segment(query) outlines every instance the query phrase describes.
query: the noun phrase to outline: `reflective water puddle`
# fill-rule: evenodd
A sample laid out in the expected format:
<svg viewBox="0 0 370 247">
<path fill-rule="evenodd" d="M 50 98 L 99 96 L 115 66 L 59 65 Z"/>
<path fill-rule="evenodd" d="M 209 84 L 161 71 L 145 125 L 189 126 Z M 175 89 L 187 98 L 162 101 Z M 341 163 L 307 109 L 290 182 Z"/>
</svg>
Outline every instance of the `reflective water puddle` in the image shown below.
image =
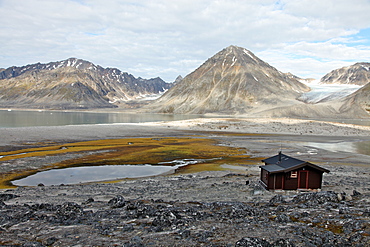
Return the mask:
<svg viewBox="0 0 370 247">
<path fill-rule="evenodd" d="M 157 165 L 118 165 L 96 166 L 74 167 L 62 169 L 53 169 L 46 171 L 39 172 L 33 175 L 17 180 L 12 181 L 12 184 L 18 186 L 36 186 L 40 184 L 47 186 L 52 185 L 85 183 L 92 182 L 117 180 L 127 178 L 136 178 L 141 177 L 154 176 L 175 171 L 177 168 L 192 164 L 202 163 L 207 160 L 195 159 L 184 159 L 182 160 L 176 160 L 169 162 L 164 162 Z"/>
</svg>

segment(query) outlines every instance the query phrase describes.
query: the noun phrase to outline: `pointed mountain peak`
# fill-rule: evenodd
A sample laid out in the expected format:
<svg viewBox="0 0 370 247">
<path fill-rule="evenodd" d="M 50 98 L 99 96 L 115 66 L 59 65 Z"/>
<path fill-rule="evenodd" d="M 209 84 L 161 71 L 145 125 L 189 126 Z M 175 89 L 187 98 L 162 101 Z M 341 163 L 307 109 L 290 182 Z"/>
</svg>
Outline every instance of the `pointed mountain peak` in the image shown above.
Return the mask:
<svg viewBox="0 0 370 247">
<path fill-rule="evenodd" d="M 253 64 L 263 66 L 265 67 L 269 65 L 260 59 L 250 51 L 244 48 L 233 45 L 232 45 L 225 48 L 216 54 L 208 60 L 209 62 L 214 63 L 218 61 L 224 66 L 226 64 L 233 66 L 233 65 L 242 66 L 246 66 L 249 64 Z"/>
<path fill-rule="evenodd" d="M 231 45 L 225 48 L 226 50 L 236 52 L 240 51 L 245 50 L 244 48 L 233 45 Z"/>
<path fill-rule="evenodd" d="M 232 113 L 244 113 L 257 106 L 264 105 L 276 105 L 283 102 L 294 100 L 303 92 L 308 91 L 309 88 L 295 79 L 287 76 L 257 57 L 251 52 L 246 49 L 232 45 L 225 48 L 210 58 L 198 68 L 183 79 L 172 88 L 152 106 L 160 112 L 175 113 L 189 113 L 200 114 L 213 112 Z"/>
</svg>

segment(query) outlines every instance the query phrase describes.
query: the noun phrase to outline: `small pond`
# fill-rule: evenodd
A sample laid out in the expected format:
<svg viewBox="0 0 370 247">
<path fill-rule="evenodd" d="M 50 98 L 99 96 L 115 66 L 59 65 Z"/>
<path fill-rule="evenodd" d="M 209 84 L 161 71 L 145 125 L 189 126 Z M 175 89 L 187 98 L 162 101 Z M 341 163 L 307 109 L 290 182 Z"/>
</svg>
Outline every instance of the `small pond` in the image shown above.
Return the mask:
<svg viewBox="0 0 370 247">
<path fill-rule="evenodd" d="M 21 179 L 12 181 L 12 184 L 18 186 L 37 186 L 38 184 L 42 184 L 46 186 L 65 184 L 75 184 L 93 182 L 118 180 L 121 179 L 154 176 L 175 171 L 177 168 L 192 164 L 202 163 L 206 160 L 196 159 L 185 159 L 181 160 L 176 160 L 169 162 L 165 162 L 154 165 L 150 165 L 146 164 L 142 165 L 117 165 L 95 166 L 74 167 L 62 169 L 53 169 L 40 172 Z"/>
</svg>

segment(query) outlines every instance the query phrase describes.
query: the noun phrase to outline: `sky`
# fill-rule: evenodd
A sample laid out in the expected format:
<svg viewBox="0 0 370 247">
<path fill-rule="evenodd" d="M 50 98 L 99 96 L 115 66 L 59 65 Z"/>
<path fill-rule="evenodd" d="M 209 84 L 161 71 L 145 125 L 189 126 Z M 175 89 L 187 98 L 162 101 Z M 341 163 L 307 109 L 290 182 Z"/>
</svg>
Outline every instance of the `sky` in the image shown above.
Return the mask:
<svg viewBox="0 0 370 247">
<path fill-rule="evenodd" d="M 25 65 L 39 62 L 44 63 L 63 60 L 72 57 L 83 59 L 104 67 L 117 68 L 136 77 L 149 78 L 159 77 L 168 82 L 174 81 L 178 75 L 186 76 L 219 51 L 231 45 L 239 46 L 249 50 L 266 62 L 283 72 L 290 72 L 302 78 L 312 78 L 319 79 L 331 70 L 361 62 L 370 62 L 370 0 L 200 0 L 37 0 L 0 0 L 0 68 Z"/>
</svg>

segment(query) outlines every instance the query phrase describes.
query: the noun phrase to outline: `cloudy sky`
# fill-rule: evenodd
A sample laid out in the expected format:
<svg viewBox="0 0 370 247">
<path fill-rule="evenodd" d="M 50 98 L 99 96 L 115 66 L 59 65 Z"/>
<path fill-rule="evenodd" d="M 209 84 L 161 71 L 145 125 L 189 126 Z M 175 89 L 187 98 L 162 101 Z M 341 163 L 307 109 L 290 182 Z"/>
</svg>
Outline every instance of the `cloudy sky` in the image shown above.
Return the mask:
<svg viewBox="0 0 370 247">
<path fill-rule="evenodd" d="M 249 49 L 259 57 L 282 72 L 291 72 L 297 76 L 319 78 L 331 70 L 358 62 L 370 62 L 370 0 L 284 0 L 278 1 L 266 0 L 13 0 L 0 0 L 0 67 L 20 66 L 39 62 L 44 63 L 63 60 L 72 57 L 84 59 L 105 67 L 114 67 L 132 74 L 136 77 L 150 78 L 158 76 L 171 83 L 179 75 L 185 76 L 201 65 L 205 60 L 229 45 L 235 45 Z"/>
</svg>

